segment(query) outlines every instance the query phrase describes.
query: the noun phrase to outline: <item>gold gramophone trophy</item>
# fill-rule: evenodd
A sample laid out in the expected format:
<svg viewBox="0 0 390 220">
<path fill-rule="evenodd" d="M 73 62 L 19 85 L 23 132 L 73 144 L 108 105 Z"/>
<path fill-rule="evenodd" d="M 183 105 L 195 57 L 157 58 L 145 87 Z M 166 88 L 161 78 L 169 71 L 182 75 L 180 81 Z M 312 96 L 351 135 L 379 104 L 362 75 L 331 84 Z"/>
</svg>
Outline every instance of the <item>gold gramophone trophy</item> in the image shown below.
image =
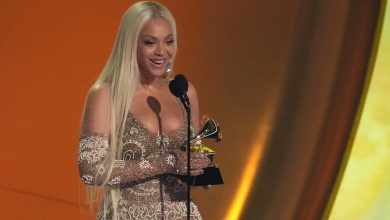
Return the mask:
<svg viewBox="0 0 390 220">
<path fill-rule="evenodd" d="M 209 148 L 202 144 L 202 139 L 211 139 L 217 142 L 221 140 L 222 136 L 218 123 L 214 119 L 210 118 L 206 118 L 206 120 L 198 134 L 193 137 L 190 142 L 191 144 L 191 151 L 203 152 L 208 156 L 212 163 L 207 167 L 203 169 L 203 173 L 202 175 L 190 177 L 190 184 L 193 186 L 202 186 L 223 184 L 223 179 L 220 171 L 216 164 L 214 163 L 214 159 L 215 151 Z"/>
</svg>

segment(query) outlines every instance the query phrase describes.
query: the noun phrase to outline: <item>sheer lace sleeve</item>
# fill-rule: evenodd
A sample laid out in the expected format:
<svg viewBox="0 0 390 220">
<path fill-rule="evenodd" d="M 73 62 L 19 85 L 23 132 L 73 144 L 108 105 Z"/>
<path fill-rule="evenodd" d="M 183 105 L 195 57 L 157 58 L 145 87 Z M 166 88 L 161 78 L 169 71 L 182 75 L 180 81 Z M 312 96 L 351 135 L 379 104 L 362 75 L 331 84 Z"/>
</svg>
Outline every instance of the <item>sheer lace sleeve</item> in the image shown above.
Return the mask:
<svg viewBox="0 0 390 220">
<path fill-rule="evenodd" d="M 78 161 L 81 179 L 84 183 L 89 184 L 101 185 L 104 181 L 107 175 L 107 171 L 102 162 L 108 153 L 109 145 L 109 140 L 108 136 L 94 133 L 96 134 L 83 134 L 80 139 L 79 144 L 79 154 Z M 161 155 L 148 160 L 114 160 L 113 169 L 107 183 L 112 185 L 128 183 L 129 182 L 136 181 L 162 174 L 174 172 L 176 163 L 176 157 L 172 154 L 164 154 L 166 155 Z"/>
<path fill-rule="evenodd" d="M 109 152 L 109 146 L 110 116 L 108 88 L 103 87 L 96 90 L 91 90 L 87 97 L 84 113 L 80 139 L 79 140 L 78 163 L 81 180 L 86 184 L 101 185 L 107 177 L 108 171 L 107 167 L 102 165 Z M 113 164 L 113 168 L 108 180 L 108 184 L 112 185 L 128 183 L 128 182 L 135 181 L 162 174 L 174 172 L 177 160 L 174 154 L 166 154 L 154 157 L 147 160 L 115 160 Z"/>
</svg>

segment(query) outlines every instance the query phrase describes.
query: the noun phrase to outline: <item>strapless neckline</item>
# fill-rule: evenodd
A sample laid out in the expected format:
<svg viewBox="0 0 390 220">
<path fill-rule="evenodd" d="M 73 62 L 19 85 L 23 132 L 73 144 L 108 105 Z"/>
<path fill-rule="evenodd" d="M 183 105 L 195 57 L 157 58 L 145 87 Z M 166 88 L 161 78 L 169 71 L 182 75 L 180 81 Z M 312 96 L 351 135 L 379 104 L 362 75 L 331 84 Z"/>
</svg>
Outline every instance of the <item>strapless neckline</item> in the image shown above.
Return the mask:
<svg viewBox="0 0 390 220">
<path fill-rule="evenodd" d="M 161 136 L 167 135 L 165 136 L 170 136 L 174 135 L 178 133 L 185 132 L 186 130 L 186 121 L 178 128 L 168 132 L 162 132 L 162 134 L 161 134 L 158 132 L 153 132 L 148 129 L 142 122 L 137 119 L 131 111 L 128 112 L 128 117 L 132 118 L 134 122 L 138 124 L 141 128 L 151 135 L 156 136 Z"/>
</svg>

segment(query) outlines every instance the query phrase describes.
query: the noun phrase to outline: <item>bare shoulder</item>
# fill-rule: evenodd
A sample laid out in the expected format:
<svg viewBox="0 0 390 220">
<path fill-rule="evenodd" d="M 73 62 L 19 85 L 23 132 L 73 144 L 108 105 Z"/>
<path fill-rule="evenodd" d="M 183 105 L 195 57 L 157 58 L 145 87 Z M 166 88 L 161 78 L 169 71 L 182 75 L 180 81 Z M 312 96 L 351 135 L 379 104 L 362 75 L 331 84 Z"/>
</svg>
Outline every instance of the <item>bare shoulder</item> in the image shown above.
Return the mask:
<svg viewBox="0 0 390 220">
<path fill-rule="evenodd" d="M 195 86 L 191 83 L 189 81 L 188 95 L 191 105 L 191 113 L 192 123 L 196 132 L 199 130 L 199 107 L 198 98 Z"/>
<path fill-rule="evenodd" d="M 97 97 L 95 98 L 104 97 L 108 97 L 110 92 L 110 88 L 108 84 L 106 82 L 105 84 L 101 84 L 92 86 L 89 91 L 88 93 L 88 97 Z"/>
<path fill-rule="evenodd" d="M 85 111 L 85 113 L 94 117 L 106 117 L 110 111 L 111 102 L 110 99 L 110 90 L 109 85 L 105 84 L 94 86 L 89 90 L 86 100 Z"/>
<path fill-rule="evenodd" d="M 87 95 L 87 102 L 97 104 L 109 104 L 110 96 L 110 88 L 108 84 L 102 84 L 98 85 L 95 85 L 91 87 Z"/>
<path fill-rule="evenodd" d="M 193 99 L 197 99 L 197 94 L 195 86 L 190 82 L 188 80 L 188 95 L 191 100 L 191 98 Z"/>
<path fill-rule="evenodd" d="M 86 133 L 90 132 L 94 133 L 107 134 L 110 132 L 110 90 L 108 85 L 103 85 L 99 86 L 92 86 L 87 95 L 86 100 L 83 119 L 82 129 L 82 133 Z"/>
</svg>

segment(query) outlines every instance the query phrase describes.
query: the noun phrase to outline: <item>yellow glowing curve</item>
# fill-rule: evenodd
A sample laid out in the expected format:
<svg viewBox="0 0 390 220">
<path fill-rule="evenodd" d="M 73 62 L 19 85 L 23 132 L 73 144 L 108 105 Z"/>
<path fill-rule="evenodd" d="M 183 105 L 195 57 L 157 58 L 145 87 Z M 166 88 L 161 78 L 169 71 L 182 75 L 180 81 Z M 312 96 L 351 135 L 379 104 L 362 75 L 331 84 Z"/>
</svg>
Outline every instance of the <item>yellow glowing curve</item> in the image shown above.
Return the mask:
<svg viewBox="0 0 390 220">
<path fill-rule="evenodd" d="M 259 167 L 258 167 L 263 151 L 263 147 L 266 141 L 266 137 L 268 136 L 268 130 L 269 130 L 267 126 L 263 126 L 260 130 L 260 134 L 252 147 L 250 156 L 243 173 L 239 187 L 235 194 L 235 197 L 227 215 L 226 215 L 225 219 L 230 220 L 237 220 L 241 214 L 243 208 L 249 192 L 251 188 L 251 184 Z"/>
<path fill-rule="evenodd" d="M 389 171 L 390 167 L 390 105 L 388 101 L 390 80 L 390 4 L 387 4 L 378 51 L 366 100 L 347 166 L 329 217 L 330 220 L 353 219 L 390 219 L 390 175 Z"/>
</svg>

